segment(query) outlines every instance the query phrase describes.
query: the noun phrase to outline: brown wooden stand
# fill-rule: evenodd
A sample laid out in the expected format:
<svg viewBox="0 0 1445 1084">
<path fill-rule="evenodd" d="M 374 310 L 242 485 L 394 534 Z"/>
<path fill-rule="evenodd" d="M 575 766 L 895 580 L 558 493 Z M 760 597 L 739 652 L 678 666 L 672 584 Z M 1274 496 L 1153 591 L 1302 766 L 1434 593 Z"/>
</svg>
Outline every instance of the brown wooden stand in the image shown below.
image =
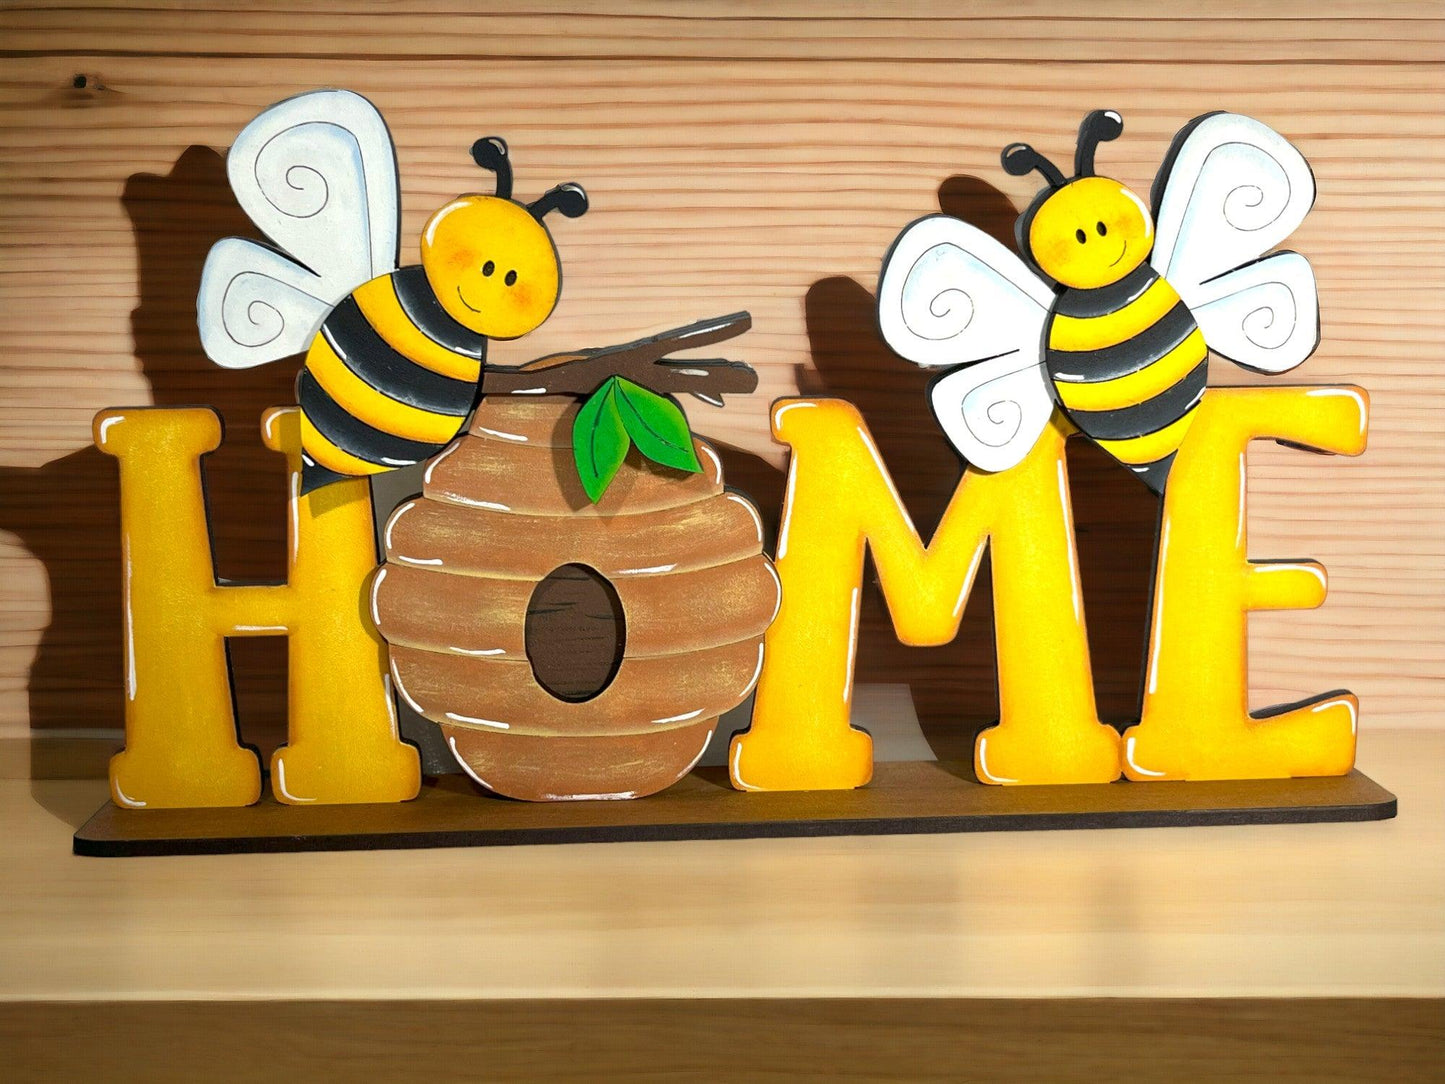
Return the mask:
<svg viewBox="0 0 1445 1084">
<path fill-rule="evenodd" d="M 104 857 L 186 854 L 384 849 L 668 840 L 1224 825 L 1384 820 L 1396 816 L 1396 797 L 1356 770 L 1344 777 L 1230 782 L 1122 782 L 1106 785 L 990 786 L 977 783 L 968 764 L 953 762 L 878 763 L 870 786 L 850 791 L 742 793 L 732 789 L 722 769 L 700 769 L 660 795 L 629 801 L 530 803 L 494 798 L 456 775 L 427 782 L 416 801 L 384 805 L 283 806 L 268 797 L 251 807 L 177 810 L 126 810 L 107 803 L 74 835 L 75 854 Z"/>
</svg>

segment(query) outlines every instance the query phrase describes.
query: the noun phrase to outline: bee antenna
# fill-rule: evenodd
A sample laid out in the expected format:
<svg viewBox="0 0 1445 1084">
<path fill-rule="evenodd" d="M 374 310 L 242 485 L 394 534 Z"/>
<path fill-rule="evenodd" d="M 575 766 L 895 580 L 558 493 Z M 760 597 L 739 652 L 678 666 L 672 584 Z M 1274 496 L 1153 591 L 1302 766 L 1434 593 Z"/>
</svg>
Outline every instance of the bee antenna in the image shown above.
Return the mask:
<svg viewBox="0 0 1445 1084">
<path fill-rule="evenodd" d="M 495 172 L 497 178 L 495 195 L 502 198 L 510 199 L 513 185 L 512 169 L 506 142 L 500 137 L 490 136 L 479 139 L 472 145 L 471 154 L 477 165 L 484 169 Z"/>
<path fill-rule="evenodd" d="M 1076 151 L 1075 176 L 1094 176 L 1095 167 L 1094 162 L 1096 149 L 1099 143 L 1117 139 L 1123 131 L 1122 116 L 1113 110 L 1094 110 L 1085 117 L 1080 127 Z"/>
<path fill-rule="evenodd" d="M 528 206 L 528 210 L 539 220 L 552 211 L 558 209 L 566 218 L 577 218 L 583 215 L 589 208 L 588 198 L 582 186 L 572 181 L 554 187 Z"/>
<path fill-rule="evenodd" d="M 1013 176 L 1024 176 L 1035 170 L 1041 174 L 1052 188 L 1064 186 L 1065 179 L 1059 169 L 1051 162 L 1026 143 L 1014 143 L 1004 148 L 1001 157 L 1002 166 L 1007 173 Z"/>
</svg>

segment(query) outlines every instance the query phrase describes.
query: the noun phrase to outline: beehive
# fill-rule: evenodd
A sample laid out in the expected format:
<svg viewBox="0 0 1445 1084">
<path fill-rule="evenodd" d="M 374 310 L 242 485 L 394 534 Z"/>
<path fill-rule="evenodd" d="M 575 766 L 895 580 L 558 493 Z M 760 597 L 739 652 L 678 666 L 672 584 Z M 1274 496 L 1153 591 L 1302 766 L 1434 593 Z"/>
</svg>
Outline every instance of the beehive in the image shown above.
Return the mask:
<svg viewBox="0 0 1445 1084">
<path fill-rule="evenodd" d="M 600 502 L 591 504 L 578 481 L 570 436 L 578 405 L 574 398 L 497 396 L 483 400 L 468 431 L 428 464 L 422 497 L 400 504 L 384 531 L 386 564 L 377 572 L 372 595 L 373 618 L 389 645 L 393 679 L 413 709 L 438 723 L 457 758 L 479 783 L 505 796 L 536 800 L 640 796 L 662 790 L 692 770 L 722 714 L 746 699 L 762 665 L 762 637 L 780 605 L 780 582 L 762 548 L 761 520 L 748 500 L 723 488 L 719 457 L 704 441 L 694 441 L 703 472 L 693 475 L 652 464 L 633 451 Z"/>
</svg>

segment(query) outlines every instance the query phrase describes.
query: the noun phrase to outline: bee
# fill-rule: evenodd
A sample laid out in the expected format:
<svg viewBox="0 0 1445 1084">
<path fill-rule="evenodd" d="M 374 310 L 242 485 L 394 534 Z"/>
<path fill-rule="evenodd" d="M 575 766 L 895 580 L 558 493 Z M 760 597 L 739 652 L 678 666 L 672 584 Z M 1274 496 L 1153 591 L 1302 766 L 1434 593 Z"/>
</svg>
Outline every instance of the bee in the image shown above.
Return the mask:
<svg viewBox="0 0 1445 1084">
<path fill-rule="evenodd" d="M 268 108 L 241 132 L 227 156 L 228 175 L 239 203 L 279 249 L 232 237 L 217 243 L 207 257 L 198 300 L 198 325 L 206 354 L 225 368 L 247 368 L 307 351 L 296 385 L 301 414 L 303 494 L 343 478 L 371 475 L 425 461 L 458 435 L 480 399 L 488 339 L 515 339 L 541 326 L 556 306 L 562 282 L 558 252 L 543 219 L 552 210 L 574 219 L 588 210 L 586 193 L 578 184 L 560 184 L 529 205 L 512 199 L 512 168 L 503 139 L 479 138 L 470 149 L 475 164 L 495 174 L 494 194 L 462 194 L 431 215 L 421 235 L 420 264 L 399 268 L 399 197 L 395 150 L 385 123 L 372 103 L 350 91 L 326 90 L 300 95 Z"/>
<path fill-rule="evenodd" d="M 1256 372 L 1281 373 L 1305 361 L 1320 342 L 1314 272 L 1297 252 L 1267 254 L 1297 228 L 1314 202 L 1314 177 L 1300 152 L 1270 128 L 1248 117 L 1226 113 L 1201 115 L 1178 133 L 1152 188 L 1150 205 L 1121 183 L 1094 173 L 1096 149 L 1123 133 L 1119 113 L 1099 110 L 1084 117 L 1071 178 L 1027 144 L 1013 143 L 1002 152 L 1003 169 L 1015 177 L 1038 171 L 1048 184 L 1016 222 L 1019 256 L 974 226 L 942 214 L 918 219 L 903 231 L 885 258 L 878 289 L 879 330 L 894 352 L 915 363 L 945 370 L 929 387 L 931 406 L 944 432 L 966 461 L 985 472 L 1009 469 L 1027 455 L 1055 411 L 1159 494 L 1205 390 L 1210 350 Z"/>
</svg>

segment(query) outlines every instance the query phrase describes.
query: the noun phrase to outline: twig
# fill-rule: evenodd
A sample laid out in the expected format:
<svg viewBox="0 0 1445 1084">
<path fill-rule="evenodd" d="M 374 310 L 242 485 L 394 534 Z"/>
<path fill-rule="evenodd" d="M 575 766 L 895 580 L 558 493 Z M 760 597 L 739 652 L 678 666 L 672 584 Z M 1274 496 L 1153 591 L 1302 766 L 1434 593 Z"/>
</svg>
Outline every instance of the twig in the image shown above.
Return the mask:
<svg viewBox="0 0 1445 1084">
<path fill-rule="evenodd" d="M 723 394 L 747 394 L 757 389 L 757 373 L 745 363 L 718 359 L 671 359 L 664 356 L 674 351 L 707 346 L 736 337 L 751 328 L 750 314 L 742 312 L 699 322 L 653 336 L 610 347 L 550 355 L 517 367 L 487 367 L 483 381 L 483 394 L 546 394 L 586 396 L 615 374 L 662 394 L 691 394 L 705 402 L 721 406 Z"/>
</svg>

